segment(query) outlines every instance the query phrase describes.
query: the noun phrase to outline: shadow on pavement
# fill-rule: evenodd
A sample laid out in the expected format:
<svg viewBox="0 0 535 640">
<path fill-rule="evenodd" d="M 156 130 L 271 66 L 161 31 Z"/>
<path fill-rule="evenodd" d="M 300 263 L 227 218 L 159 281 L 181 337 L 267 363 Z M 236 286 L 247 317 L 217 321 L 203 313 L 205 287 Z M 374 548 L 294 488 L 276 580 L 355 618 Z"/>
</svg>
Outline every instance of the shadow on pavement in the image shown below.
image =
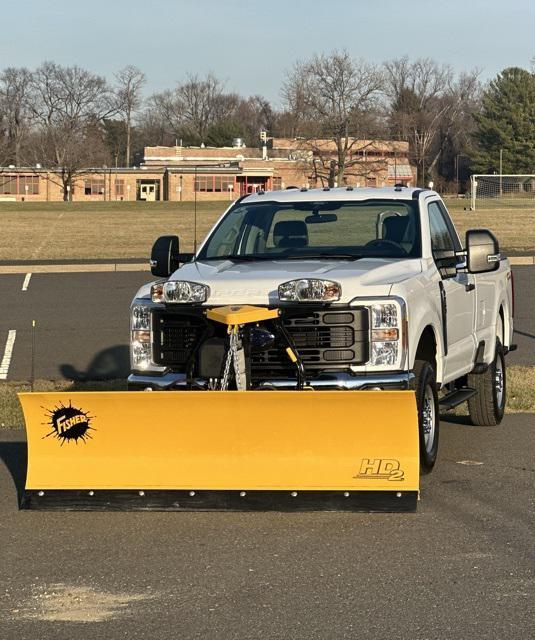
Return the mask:
<svg viewBox="0 0 535 640">
<path fill-rule="evenodd" d="M 60 370 L 65 379 L 76 381 L 98 381 L 107 380 L 126 379 L 130 372 L 129 349 L 128 345 L 118 345 L 104 349 L 99 352 L 93 359 L 86 371 L 80 371 L 70 364 L 61 364 Z"/>
<path fill-rule="evenodd" d="M 17 493 L 19 504 L 20 502 L 25 483 L 27 464 L 27 445 L 25 441 L 0 441 L 0 459 L 5 465 L 13 480 Z"/>
</svg>

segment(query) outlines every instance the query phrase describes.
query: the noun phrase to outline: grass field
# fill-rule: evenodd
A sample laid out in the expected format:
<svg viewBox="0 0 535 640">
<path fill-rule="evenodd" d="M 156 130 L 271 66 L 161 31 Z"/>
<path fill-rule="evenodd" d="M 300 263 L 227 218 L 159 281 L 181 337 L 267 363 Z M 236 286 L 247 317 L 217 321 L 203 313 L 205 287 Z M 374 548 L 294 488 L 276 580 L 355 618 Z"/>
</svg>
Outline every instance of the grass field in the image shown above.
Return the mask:
<svg viewBox="0 0 535 640">
<path fill-rule="evenodd" d="M 507 412 L 512 413 L 524 412 L 535 413 L 535 367 L 517 366 L 510 366 L 508 370 L 508 389 Z M 2 382 L 0 386 L 0 428 L 23 428 L 23 418 L 16 393 L 30 390 L 29 384 L 25 382 Z M 33 388 L 37 391 L 96 391 L 100 390 L 107 391 L 121 391 L 126 390 L 126 380 L 116 380 L 105 382 L 88 382 L 72 383 L 68 381 L 54 381 L 38 380 Z M 458 415 L 466 415 L 466 404 L 454 411 Z"/>
<path fill-rule="evenodd" d="M 188 251 L 193 248 L 193 203 L 160 202 L 154 203 L 131 202 L 91 203 L 22 203 L 0 202 L 0 226 L 2 233 L 0 260 L 41 260 L 148 258 L 153 241 L 160 235 L 175 234 L 181 238 L 181 250 Z M 452 199 L 447 203 L 461 236 L 469 228 L 490 228 L 499 239 L 504 252 L 535 252 L 535 209 L 479 209 L 473 212 L 463 210 L 469 201 Z M 224 210 L 228 203 L 220 202 L 203 202 L 197 204 L 197 239 L 201 240 Z"/>
</svg>

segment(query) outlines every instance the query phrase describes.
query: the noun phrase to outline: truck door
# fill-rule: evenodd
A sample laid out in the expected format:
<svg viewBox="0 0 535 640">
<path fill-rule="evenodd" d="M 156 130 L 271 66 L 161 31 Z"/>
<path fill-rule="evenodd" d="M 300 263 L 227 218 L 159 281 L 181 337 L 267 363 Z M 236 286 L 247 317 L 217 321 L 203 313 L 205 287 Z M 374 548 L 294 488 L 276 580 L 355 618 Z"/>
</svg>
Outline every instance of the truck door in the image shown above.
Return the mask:
<svg viewBox="0 0 535 640">
<path fill-rule="evenodd" d="M 474 276 L 464 272 L 458 272 L 454 269 L 460 258 L 453 257 L 445 260 L 442 256 L 445 252 L 458 251 L 462 249 L 459 239 L 447 212 L 441 201 L 434 201 L 428 204 L 429 223 L 431 236 L 431 247 L 440 276 L 437 293 L 442 315 L 445 362 L 444 360 L 444 378 L 448 381 L 465 374 L 472 366 L 474 360 L 476 347 L 474 331 L 475 297 Z"/>
</svg>

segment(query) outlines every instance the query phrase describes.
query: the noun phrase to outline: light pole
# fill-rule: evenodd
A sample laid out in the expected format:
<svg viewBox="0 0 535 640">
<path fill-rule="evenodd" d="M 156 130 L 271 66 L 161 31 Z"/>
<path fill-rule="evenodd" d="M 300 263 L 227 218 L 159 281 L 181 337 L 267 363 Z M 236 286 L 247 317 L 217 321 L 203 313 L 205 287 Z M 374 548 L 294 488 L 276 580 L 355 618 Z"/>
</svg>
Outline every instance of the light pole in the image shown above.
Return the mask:
<svg viewBox="0 0 535 640">
<path fill-rule="evenodd" d="M 500 196 L 504 195 L 503 194 L 503 180 L 502 176 L 503 172 L 503 149 L 500 149 L 499 162 L 499 175 L 500 173 L 499 182 L 499 186 Z"/>
</svg>

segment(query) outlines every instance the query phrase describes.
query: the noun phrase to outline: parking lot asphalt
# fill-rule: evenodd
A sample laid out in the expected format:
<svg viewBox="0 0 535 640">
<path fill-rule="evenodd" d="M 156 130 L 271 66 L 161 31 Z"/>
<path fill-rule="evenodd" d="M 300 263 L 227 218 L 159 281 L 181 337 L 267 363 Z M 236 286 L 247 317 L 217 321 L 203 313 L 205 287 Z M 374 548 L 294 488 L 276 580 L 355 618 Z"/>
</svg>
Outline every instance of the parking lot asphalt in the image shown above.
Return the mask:
<svg viewBox="0 0 535 640">
<path fill-rule="evenodd" d="M 118 638 L 222 638 L 324 639 L 339 638 L 442 640 L 474 638 L 519 640 L 535 637 L 535 515 L 534 480 L 535 423 L 531 415 L 509 415 L 498 428 L 474 427 L 458 422 L 442 422 L 440 459 L 433 473 L 422 478 L 421 500 L 416 514 L 308 513 L 109 513 L 17 511 L 17 496 L 25 475 L 25 436 L 19 431 L 0 431 L 0 637 L 5 638 L 52 640 Z"/>
<path fill-rule="evenodd" d="M 128 345 L 129 307 L 132 298 L 140 285 L 151 280 L 150 272 L 110 272 L 98 273 L 32 274 L 23 292 L 27 275 L 0 275 L 0 298 L 3 302 L 0 317 L 0 362 L 10 331 L 16 330 L 16 334 L 7 380 L 29 380 L 31 368 L 32 320 L 36 320 L 35 341 L 35 378 L 78 380 L 82 379 L 123 378 L 128 375 L 129 367 Z M 519 349 L 508 357 L 508 363 L 535 365 L 535 322 L 533 318 L 535 307 L 535 266 L 514 266 L 516 296 L 515 327 L 515 340 Z"/>
</svg>

